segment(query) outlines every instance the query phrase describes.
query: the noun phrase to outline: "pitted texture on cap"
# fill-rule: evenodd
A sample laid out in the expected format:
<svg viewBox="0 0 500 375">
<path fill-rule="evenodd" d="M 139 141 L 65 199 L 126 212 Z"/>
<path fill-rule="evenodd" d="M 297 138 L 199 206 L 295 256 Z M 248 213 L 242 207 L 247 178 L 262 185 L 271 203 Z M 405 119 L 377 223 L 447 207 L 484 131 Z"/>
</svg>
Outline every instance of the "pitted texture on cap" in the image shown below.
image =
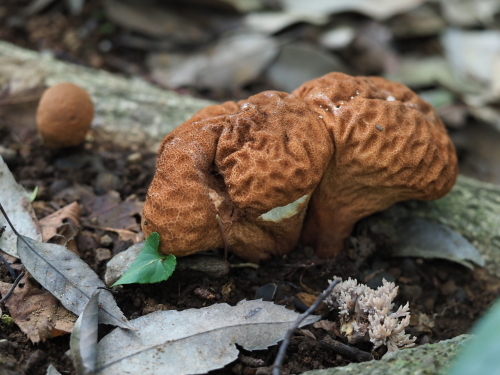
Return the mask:
<svg viewBox="0 0 500 375">
<path fill-rule="evenodd" d="M 334 255 L 340 251 L 344 240 L 350 233 L 354 224 L 363 217 L 386 208 L 398 201 L 409 199 L 431 200 L 439 198 L 447 193 L 454 184 L 457 174 L 457 162 L 454 148 L 444 126 L 431 106 L 404 85 L 388 81 L 378 77 L 351 77 L 337 72 L 303 84 L 293 94 L 302 99 L 316 112 L 322 116 L 334 142 L 335 152 L 321 182 L 312 197 L 302 235 L 303 242 L 314 246 L 318 254 L 325 257 Z"/>
<path fill-rule="evenodd" d="M 161 146 L 155 177 L 149 189 L 143 212 L 143 229 L 146 235 L 154 231 L 161 233 L 161 251 L 179 256 L 223 246 L 222 234 L 215 215 L 219 214 L 231 250 L 244 258 L 256 261 L 267 258 L 271 254 L 282 254 L 291 250 L 297 243 L 308 200 L 312 192 L 319 182 L 332 154 L 331 140 L 320 118 L 301 101 L 285 93 L 268 91 L 237 103 L 230 102 L 205 108 L 165 138 Z M 308 196 L 298 205 L 296 214 L 277 222 L 263 220 L 260 216 L 277 207 L 286 206 L 304 196 Z"/>
<path fill-rule="evenodd" d="M 352 77 L 338 73 L 332 73 L 318 79 L 307 82 L 291 94 L 271 91 L 263 92 L 239 103 L 229 102 L 202 110 L 166 137 L 160 149 L 156 173 L 147 195 L 143 213 L 143 229 L 146 235 L 154 231 L 161 233 L 161 251 L 180 256 L 223 246 L 223 236 L 216 217 L 220 217 L 230 250 L 245 259 L 256 261 L 268 258 L 272 254 L 284 254 L 297 245 L 300 236 L 302 243 L 313 245 L 320 256 L 327 257 L 337 255 L 357 220 L 405 199 L 436 199 L 447 193 L 455 182 L 457 171 L 457 162 L 454 148 L 443 125 L 432 107 L 403 85 L 374 77 Z"/>
</svg>

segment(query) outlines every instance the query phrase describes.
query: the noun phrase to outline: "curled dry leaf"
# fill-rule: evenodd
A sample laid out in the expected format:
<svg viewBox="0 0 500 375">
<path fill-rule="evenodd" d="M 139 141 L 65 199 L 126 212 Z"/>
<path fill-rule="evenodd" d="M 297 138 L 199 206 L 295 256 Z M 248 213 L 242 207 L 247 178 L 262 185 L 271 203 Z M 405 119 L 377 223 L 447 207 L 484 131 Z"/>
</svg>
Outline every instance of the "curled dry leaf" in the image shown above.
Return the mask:
<svg viewBox="0 0 500 375">
<path fill-rule="evenodd" d="M 80 375 L 90 375 L 94 374 L 96 363 L 96 351 L 98 335 L 98 313 L 99 309 L 98 304 L 100 292 L 99 290 L 98 292 L 94 293 L 85 307 L 82 313 L 77 320 L 71 334 L 70 343 L 70 348 L 77 374 Z"/>
<path fill-rule="evenodd" d="M 336 334 L 338 333 L 338 331 L 336 327 L 336 323 L 328 320 L 319 320 L 313 324 L 313 327 L 317 329 L 322 329 L 328 332 Z"/>
<path fill-rule="evenodd" d="M 21 185 L 17 184 L 12 174 L 0 155 L 0 190 L 2 194 L 0 201 L 8 215 L 11 221 L 22 234 L 38 240 L 42 238 L 40 229 L 33 209 L 29 200 L 29 196 Z M 0 248 L 11 256 L 18 257 L 16 246 L 16 235 L 11 231 L 5 231 L 0 238 Z M 3 215 L 0 215 L 0 227 L 8 225 Z"/>
<path fill-rule="evenodd" d="M 60 245 L 37 242 L 27 237 L 18 237 L 18 251 L 22 262 L 26 268 L 40 284 L 54 295 L 69 310 L 76 314 L 80 315 L 94 292 L 99 288 L 106 288 L 104 283 L 88 264 L 71 251 Z M 111 293 L 107 292 L 100 296 L 99 322 L 130 329 L 131 327 L 116 303 Z"/>
<path fill-rule="evenodd" d="M 53 243 L 65 246 L 77 254 L 79 254 L 76 246 L 75 237 L 79 233 L 80 207 L 77 202 L 74 202 L 45 217 L 39 221 L 41 229 L 43 242 Z"/>
<path fill-rule="evenodd" d="M 181 311 L 157 311 L 129 322 L 137 331 L 128 331 L 116 329 L 101 340 L 97 348 L 97 365 L 96 374 L 111 375 L 126 373 L 135 373 L 143 375 L 155 375 L 160 373 L 164 375 L 200 374 L 222 367 L 239 357 L 235 343 L 247 350 L 260 350 L 265 349 L 283 339 L 287 331 L 295 321 L 298 314 L 281 306 L 259 300 L 242 301 L 233 307 L 226 304 L 217 304 L 201 309 L 192 309 Z M 309 316 L 302 322 L 301 326 L 313 323 L 318 320 L 320 316 Z"/>
<path fill-rule="evenodd" d="M 106 228 L 122 229 L 139 231 L 139 227 L 135 218 L 137 216 L 141 213 L 143 203 L 139 201 L 135 195 L 129 196 L 123 202 L 120 197 L 119 193 L 115 191 L 110 191 L 106 194 L 101 196 L 96 196 L 90 201 L 84 203 L 87 209 L 90 213 L 89 217 L 90 217 L 93 223 L 100 227 Z"/>
<path fill-rule="evenodd" d="M 30 275 L 26 274 L 5 303 L 5 305 L 9 310 L 10 315 L 14 321 L 33 343 L 37 343 L 43 340 L 70 333 L 76 320 L 76 316 L 64 308 L 54 296 L 47 291 L 39 288 L 31 279 Z M 0 292 L 3 296 L 10 290 L 11 284 L 0 282 Z"/>
</svg>

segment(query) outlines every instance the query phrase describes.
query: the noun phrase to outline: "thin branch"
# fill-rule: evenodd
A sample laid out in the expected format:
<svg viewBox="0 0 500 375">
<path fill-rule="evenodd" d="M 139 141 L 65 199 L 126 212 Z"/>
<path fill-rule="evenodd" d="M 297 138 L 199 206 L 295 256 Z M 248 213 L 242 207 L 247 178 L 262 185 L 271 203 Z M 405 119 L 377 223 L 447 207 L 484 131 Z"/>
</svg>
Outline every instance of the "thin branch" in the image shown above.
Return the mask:
<svg viewBox="0 0 500 375">
<path fill-rule="evenodd" d="M 325 336 L 325 338 L 321 341 L 321 345 L 346 358 L 352 361 L 357 362 L 364 362 L 369 361 L 374 359 L 371 353 L 366 352 L 359 349 L 342 343 L 336 340 L 334 340 L 329 336 Z"/>
<path fill-rule="evenodd" d="M 0 210 L 3 215 L 5 218 L 7 222 L 13 231 L 16 235 L 16 236 L 20 237 L 20 235 L 15 228 L 9 218 L 6 212 L 1 203 L 0 204 Z"/>
<path fill-rule="evenodd" d="M 13 292 L 16 287 L 21 280 L 25 274 L 21 272 L 15 280 L 11 288 L 5 295 L 1 300 L 0 298 L 0 304 L 4 303 L 10 296 Z"/>
<path fill-rule="evenodd" d="M 300 325 L 303 320 L 314 312 L 324 300 L 324 299 L 330 295 L 333 289 L 340 280 L 333 280 L 330 284 L 327 289 L 320 294 L 312 305 L 302 314 L 301 314 L 287 332 L 278 352 L 277 356 L 273 365 L 273 370 L 272 375 L 280 375 L 282 368 L 282 366 L 288 345 L 294 332 Z"/>
<path fill-rule="evenodd" d="M 8 271 L 13 281 L 14 280 L 18 277 L 17 276 L 16 273 L 2 254 L 0 254 L 0 259 L 4 264 Z M 0 248 L 0 251 L 4 251 L 5 252 L 4 250 Z"/>
<path fill-rule="evenodd" d="M 3 215 L 16 236 L 22 240 L 26 245 L 29 248 L 33 250 L 34 250 L 30 244 L 25 240 L 23 236 L 19 234 L 13 225 L 8 216 L 6 212 L 1 203 L 0 204 L 0 211 Z"/>
</svg>

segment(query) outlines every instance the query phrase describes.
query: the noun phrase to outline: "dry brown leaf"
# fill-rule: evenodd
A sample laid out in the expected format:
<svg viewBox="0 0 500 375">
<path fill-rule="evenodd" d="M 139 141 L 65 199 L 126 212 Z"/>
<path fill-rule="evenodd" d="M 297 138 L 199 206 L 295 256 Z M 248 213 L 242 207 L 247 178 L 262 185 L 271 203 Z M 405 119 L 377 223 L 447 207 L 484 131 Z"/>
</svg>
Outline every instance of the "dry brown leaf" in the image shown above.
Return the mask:
<svg viewBox="0 0 500 375">
<path fill-rule="evenodd" d="M 107 194 L 95 197 L 95 199 L 87 204 L 87 208 L 90 213 L 89 217 L 90 217 L 93 224 L 102 227 L 107 227 L 117 229 L 124 229 L 139 232 L 140 229 L 136 219 L 134 216 L 141 215 L 143 202 L 140 202 L 134 194 L 122 201 L 118 192 L 114 191 L 109 191 Z"/>
<path fill-rule="evenodd" d="M 317 298 L 317 296 L 308 293 L 302 292 L 301 292 L 296 295 L 296 296 L 302 303 L 309 307 L 314 303 Z"/>
<path fill-rule="evenodd" d="M 69 249 L 77 254 L 79 254 L 76 244 L 75 238 L 79 231 L 80 215 L 80 205 L 76 202 L 74 202 L 45 217 L 39 221 L 41 228 L 43 241 L 46 242 L 53 243 L 65 246 Z"/>
<path fill-rule="evenodd" d="M 322 329 L 326 331 L 326 332 L 330 332 L 334 333 L 338 331 L 336 327 L 336 323 L 328 320 L 322 320 L 315 322 L 313 325 L 314 328 L 318 329 Z"/>
<path fill-rule="evenodd" d="M 300 331 L 304 334 L 304 336 L 311 338 L 311 339 L 315 340 L 317 339 L 315 335 L 309 330 L 305 329 L 301 329 Z"/>
<path fill-rule="evenodd" d="M 123 229 L 116 229 L 108 227 L 97 226 L 91 225 L 86 225 L 87 227 L 96 229 L 100 229 L 106 231 L 112 232 L 118 234 L 118 240 L 125 241 L 132 241 L 133 243 L 134 244 L 144 240 L 144 236 L 142 232 L 137 233 L 129 230 Z"/>
<path fill-rule="evenodd" d="M 6 302 L 5 305 L 9 310 L 10 315 L 14 321 L 33 343 L 37 343 L 44 340 L 70 333 L 77 318 L 76 316 L 64 308 L 54 296 L 47 291 L 40 289 L 31 279 L 30 275 L 26 274 Z M 0 282 L 0 292 L 3 296 L 10 290 L 11 284 Z"/>
</svg>

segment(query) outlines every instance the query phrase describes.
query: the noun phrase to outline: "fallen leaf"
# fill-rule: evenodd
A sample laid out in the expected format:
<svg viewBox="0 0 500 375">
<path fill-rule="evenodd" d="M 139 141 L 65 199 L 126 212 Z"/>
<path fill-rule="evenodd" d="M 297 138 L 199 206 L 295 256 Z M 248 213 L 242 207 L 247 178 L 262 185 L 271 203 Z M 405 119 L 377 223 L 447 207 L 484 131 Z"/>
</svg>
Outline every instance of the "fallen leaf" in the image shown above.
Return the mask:
<svg viewBox="0 0 500 375">
<path fill-rule="evenodd" d="M 436 258 L 449 260 L 463 265 L 468 268 L 473 269 L 473 263 L 479 266 L 483 267 L 485 264 L 484 260 L 479 252 L 470 242 L 457 232 L 441 224 L 418 218 L 407 218 L 398 221 L 395 225 L 394 232 L 389 240 L 391 244 L 391 255 L 402 257 Z"/>
<path fill-rule="evenodd" d="M 0 155 L 0 190 L 3 194 L 0 198 L 0 202 L 4 208 L 8 215 L 10 220 L 21 234 L 40 240 L 42 238 L 40 229 L 33 209 L 29 200 L 29 196 L 22 186 L 17 183 Z M 7 229 L 0 238 L 0 248 L 8 254 L 15 257 L 19 257 L 16 248 L 16 235 L 11 231 Z M 7 221 L 0 213 L 0 227 L 7 226 Z"/>
<path fill-rule="evenodd" d="M 64 308 L 54 296 L 47 291 L 39 288 L 30 280 L 30 275 L 26 274 L 5 303 L 13 320 L 34 344 L 47 339 L 70 333 L 76 320 L 76 316 Z M 3 296 L 10 290 L 11 284 L 0 282 L 0 292 Z"/>
<path fill-rule="evenodd" d="M 296 295 L 296 296 L 298 300 L 308 307 L 309 307 L 316 301 L 317 297 L 317 296 L 308 293 L 302 292 L 301 292 Z"/>
<path fill-rule="evenodd" d="M 495 76 L 494 71 L 495 64 L 500 55 L 500 31 L 496 30 L 467 31 L 451 28 L 442 34 L 441 41 L 445 50 L 447 59 L 457 76 L 465 82 L 470 82 L 481 85 L 484 89 L 478 91 L 488 90 L 490 95 L 492 91 L 492 80 Z"/>
<path fill-rule="evenodd" d="M 329 17 L 325 14 L 307 14 L 288 12 L 254 12 L 246 15 L 244 19 L 244 24 L 251 29 L 266 34 L 274 34 L 294 24 L 305 22 L 319 26 L 328 23 Z"/>
<path fill-rule="evenodd" d="M 61 373 L 51 364 L 50 364 L 47 369 L 46 375 L 61 375 Z"/>
<path fill-rule="evenodd" d="M 292 91 L 304 82 L 333 71 L 337 71 L 347 73 L 351 73 L 350 69 L 339 59 L 331 54 L 320 51 L 317 47 L 307 43 L 301 42 L 287 44 L 282 47 L 277 57 L 267 71 L 267 75 L 276 87 L 285 91 Z"/>
<path fill-rule="evenodd" d="M 77 374 L 82 375 L 89 375 L 94 374 L 97 356 L 96 351 L 98 335 L 98 313 L 99 309 L 98 304 L 100 292 L 98 291 L 92 295 L 92 296 L 77 320 L 71 334 L 70 343 L 70 349 Z"/>
<path fill-rule="evenodd" d="M 328 320 L 319 320 L 313 324 L 313 327 L 317 329 L 322 329 L 328 332 L 334 333 L 339 330 L 337 330 L 336 323 Z"/>
<path fill-rule="evenodd" d="M 314 340 L 316 340 L 316 336 L 310 331 L 305 329 L 301 329 L 300 332 L 305 336 L 310 338 Z"/>
<path fill-rule="evenodd" d="M 160 373 L 164 375 L 200 374 L 222 367 L 238 358 L 237 344 L 247 350 L 263 350 L 283 339 L 287 331 L 297 319 L 298 314 L 281 306 L 259 300 L 252 301 L 242 301 L 233 307 L 226 304 L 217 304 L 201 309 L 190 309 L 182 311 L 157 311 L 129 322 L 137 331 L 114 330 L 100 341 L 97 348 L 97 365 L 96 374 L 110 374 L 135 373 L 143 375 L 156 375 Z M 320 316 L 309 316 L 302 322 L 301 327 L 319 320 Z"/>
<path fill-rule="evenodd" d="M 144 240 L 144 236 L 142 232 L 139 233 L 128 230 L 122 229 L 116 229 L 108 227 L 98 226 L 91 225 L 87 224 L 86 227 L 103 230 L 108 232 L 112 232 L 118 234 L 118 240 L 125 242 L 128 241 L 132 241 L 134 244 Z"/>
<path fill-rule="evenodd" d="M 167 255 L 159 253 L 158 249 L 160 240 L 160 236 L 157 232 L 153 232 L 148 237 L 139 255 L 134 261 L 124 275 L 111 286 L 135 283 L 155 283 L 167 280 L 171 276 L 175 269 L 177 263 L 176 258 L 173 254 Z"/>
<path fill-rule="evenodd" d="M 159 82 L 168 87 L 175 88 L 185 86 L 192 86 L 204 89 L 216 89 L 229 90 L 239 87 L 252 80 L 262 72 L 278 53 L 278 43 L 273 39 L 257 33 L 248 33 L 246 34 L 236 34 L 220 39 L 216 45 L 202 52 L 187 55 L 177 54 L 150 54 L 147 63 L 154 78 Z"/>
<path fill-rule="evenodd" d="M 24 266 L 42 286 L 52 293 L 66 308 L 79 316 L 94 292 L 99 288 L 106 288 L 105 284 L 100 279 L 96 273 L 80 258 L 75 253 L 60 245 L 38 242 L 26 237 L 18 237 L 18 253 Z M 125 328 L 131 327 L 116 303 L 111 293 L 107 292 L 102 294 L 99 300 L 100 304 L 99 317 L 100 323 L 110 324 Z"/>
<path fill-rule="evenodd" d="M 116 229 L 125 229 L 130 230 L 135 228 L 138 233 L 139 227 L 135 216 L 141 215 L 143 202 L 141 202 L 133 195 L 122 201 L 118 192 L 114 191 L 109 191 L 107 194 L 99 196 L 95 196 L 95 198 L 89 202 L 84 203 L 90 214 L 88 215 L 94 225 L 104 227 L 108 227 Z"/>
<path fill-rule="evenodd" d="M 353 0 L 349 1 L 341 0 L 317 0 L 313 1 L 293 0 L 281 0 L 284 11 L 308 14 L 332 14 L 351 11 L 358 12 L 379 20 L 383 20 L 392 16 L 415 8 L 424 3 L 427 0 L 379 0 L 375 1 L 371 0 Z"/>
<path fill-rule="evenodd" d="M 77 202 L 74 202 L 41 219 L 39 222 L 41 229 L 43 242 L 47 242 L 62 245 L 79 255 L 76 245 L 75 238 L 79 231 L 80 207 Z"/>
<path fill-rule="evenodd" d="M 166 8 L 156 3 L 145 3 L 141 1 L 127 1 L 108 0 L 104 2 L 104 10 L 108 18 L 115 23 L 127 29 L 158 38 L 163 38 L 173 42 L 174 44 L 181 43 L 200 43 L 208 41 L 211 37 L 210 33 L 198 26 L 193 20 L 183 16 L 173 9 Z"/>
<path fill-rule="evenodd" d="M 454 26 L 470 27 L 475 26 L 482 26 L 485 24 L 490 24 L 494 25 L 496 19 L 495 15 L 500 12 L 500 2 L 493 0 L 463 0 L 459 1 L 453 0 L 439 0 L 443 15 L 448 22 Z"/>
</svg>

